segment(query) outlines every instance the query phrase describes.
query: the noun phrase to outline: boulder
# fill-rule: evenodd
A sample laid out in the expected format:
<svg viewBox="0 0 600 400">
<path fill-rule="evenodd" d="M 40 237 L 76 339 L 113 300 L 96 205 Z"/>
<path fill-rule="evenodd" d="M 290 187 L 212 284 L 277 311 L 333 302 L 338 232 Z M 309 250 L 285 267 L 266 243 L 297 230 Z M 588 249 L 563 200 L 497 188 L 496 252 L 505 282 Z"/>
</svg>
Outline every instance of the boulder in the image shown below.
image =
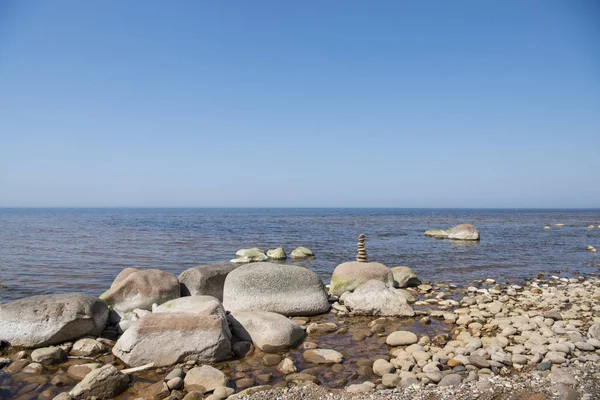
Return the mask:
<svg viewBox="0 0 600 400">
<path fill-rule="evenodd" d="M 473 225 L 467 224 L 461 224 L 456 226 L 448 231 L 448 239 L 459 240 L 480 240 L 480 236 L 478 231 Z"/>
<path fill-rule="evenodd" d="M 107 364 L 100 368 L 94 369 L 85 376 L 82 381 L 77 384 L 68 394 L 75 399 L 87 399 L 93 397 L 104 399 L 112 398 L 118 395 L 125 390 L 126 390 L 129 384 L 129 377 L 118 370 L 111 364 Z"/>
<path fill-rule="evenodd" d="M 356 288 L 354 292 L 346 296 L 344 302 L 345 306 L 351 310 L 356 315 L 381 316 L 415 316 L 414 312 L 403 295 L 398 289 L 390 288 L 384 282 L 377 280 L 371 280 Z"/>
<path fill-rule="evenodd" d="M 181 286 L 181 296 L 198 295 L 205 295 L 212 296 L 222 301 L 223 293 L 223 286 L 227 275 L 240 265 L 233 263 L 218 263 L 220 264 L 202 265 L 188 269 L 180 274 L 178 278 Z"/>
<path fill-rule="evenodd" d="M 305 335 L 304 331 L 301 327 L 282 315 L 270 312 L 258 311 L 235 311 L 228 315 L 228 319 L 231 324 L 232 333 L 238 338 L 245 341 L 252 341 L 255 346 L 266 352 L 279 352 L 291 347 L 298 343 Z"/>
<path fill-rule="evenodd" d="M 441 238 L 447 238 L 449 234 L 449 230 L 432 229 L 434 230 L 426 230 L 424 233 L 425 236 L 432 237 L 440 239 Z"/>
<path fill-rule="evenodd" d="M 126 268 L 118 274 L 110 288 L 99 297 L 120 314 L 132 311 L 137 308 L 144 310 L 151 310 L 152 304 L 161 304 L 169 300 L 180 297 L 180 287 L 179 282 L 174 275 L 157 269 L 140 270 L 135 268 Z"/>
<path fill-rule="evenodd" d="M 185 390 L 189 392 L 194 391 L 205 393 L 213 391 L 217 388 L 227 386 L 228 382 L 228 378 L 224 373 L 217 369 L 208 365 L 202 365 L 204 366 L 192 368 L 192 369 L 188 371 L 184 379 L 184 384 Z"/>
<path fill-rule="evenodd" d="M 211 313 L 155 313 L 147 315 L 141 318 L 118 339 L 113 349 L 113 354 L 130 366 L 139 366 L 152 363 L 157 367 L 171 365 L 178 362 L 195 361 L 212 363 L 230 358 L 232 354 L 231 343 L 231 335 L 223 309 L 221 308 Z"/>
<path fill-rule="evenodd" d="M 97 336 L 104 330 L 108 317 L 108 309 L 105 303 L 95 297 L 83 294 L 55 294 L 34 296 L 0 305 L 0 340 L 5 340 L 15 347 L 40 347 L 64 342 L 88 335 Z"/>
<path fill-rule="evenodd" d="M 283 248 L 275 248 L 277 249 L 272 249 L 267 251 L 267 257 L 274 260 L 283 260 L 287 258 L 287 256 Z"/>
<path fill-rule="evenodd" d="M 394 285 L 399 288 L 415 287 L 421 284 L 421 282 L 411 268 L 404 266 L 399 266 L 391 268 L 391 273 L 392 271 L 394 281 Z"/>
<path fill-rule="evenodd" d="M 270 263 L 255 263 L 242 266 L 233 271 L 227 276 L 224 287 L 223 304 L 226 310 L 233 311 L 267 311 L 289 316 L 312 315 L 326 313 L 329 309 L 328 299 L 322 282 L 316 273 L 303 267 Z"/>
<path fill-rule="evenodd" d="M 232 263 L 236 263 L 238 264 L 265 261 L 269 258 L 265 254 L 263 250 L 256 248 L 251 248 L 247 249 L 242 249 L 236 252 L 236 258 L 229 261 Z"/>
<path fill-rule="evenodd" d="M 206 313 L 213 314 L 217 312 L 224 312 L 221 302 L 216 297 L 205 295 L 196 295 L 192 296 L 188 296 L 175 299 L 166 302 L 156 307 L 153 311 L 155 313 L 188 313 L 201 314 Z"/>
<path fill-rule="evenodd" d="M 340 264 L 335 269 L 332 275 L 329 291 L 331 295 L 338 296 L 347 291 L 351 291 L 355 289 L 359 286 L 370 280 L 378 280 L 384 283 L 390 287 L 394 285 L 394 278 L 391 270 L 382 264 L 373 262 L 359 262 L 354 261 Z"/>
<path fill-rule="evenodd" d="M 309 249 L 305 247 L 298 247 L 292 251 L 291 256 L 294 259 L 303 259 L 307 258 L 315 256 L 314 255 L 314 253 Z"/>
</svg>

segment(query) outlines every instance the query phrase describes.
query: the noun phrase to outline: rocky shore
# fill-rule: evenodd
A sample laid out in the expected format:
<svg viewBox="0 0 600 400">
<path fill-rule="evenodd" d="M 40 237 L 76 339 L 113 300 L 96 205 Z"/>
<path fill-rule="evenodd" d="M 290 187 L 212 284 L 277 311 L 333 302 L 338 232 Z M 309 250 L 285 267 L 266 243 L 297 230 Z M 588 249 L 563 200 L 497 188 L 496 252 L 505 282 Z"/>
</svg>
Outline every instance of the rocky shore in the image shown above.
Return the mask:
<svg viewBox="0 0 600 400">
<path fill-rule="evenodd" d="M 192 268 L 177 276 L 158 270 L 124 269 L 100 299 L 82 294 L 36 296 L 0 305 L 0 398 L 35 399 L 212 399 L 406 399 L 575 399 L 600 397 L 600 279 L 593 277 L 540 275 L 520 284 L 501 284 L 489 279 L 463 288 L 440 283 L 422 283 L 409 267 L 389 267 L 367 260 L 364 239 L 360 239 L 358 261 L 342 263 L 335 269 L 329 286 L 324 286 L 317 274 L 298 266 L 266 262 L 226 263 Z M 314 256 L 306 248 L 295 255 Z M 254 248 L 251 256 L 263 259 Z M 247 251 L 238 257 L 251 258 Z"/>
</svg>

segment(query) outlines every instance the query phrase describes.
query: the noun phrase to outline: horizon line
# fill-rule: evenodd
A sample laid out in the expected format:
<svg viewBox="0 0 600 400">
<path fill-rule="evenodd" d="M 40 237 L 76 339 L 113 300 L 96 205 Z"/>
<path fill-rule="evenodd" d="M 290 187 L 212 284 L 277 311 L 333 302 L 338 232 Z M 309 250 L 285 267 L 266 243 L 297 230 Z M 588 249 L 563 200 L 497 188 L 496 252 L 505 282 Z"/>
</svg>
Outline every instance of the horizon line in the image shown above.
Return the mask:
<svg viewBox="0 0 600 400">
<path fill-rule="evenodd" d="M 406 207 L 372 206 L 343 206 L 339 207 L 331 206 L 0 206 L 0 209 L 308 209 L 392 209 L 415 210 L 581 210 L 600 211 L 600 207 Z"/>
</svg>

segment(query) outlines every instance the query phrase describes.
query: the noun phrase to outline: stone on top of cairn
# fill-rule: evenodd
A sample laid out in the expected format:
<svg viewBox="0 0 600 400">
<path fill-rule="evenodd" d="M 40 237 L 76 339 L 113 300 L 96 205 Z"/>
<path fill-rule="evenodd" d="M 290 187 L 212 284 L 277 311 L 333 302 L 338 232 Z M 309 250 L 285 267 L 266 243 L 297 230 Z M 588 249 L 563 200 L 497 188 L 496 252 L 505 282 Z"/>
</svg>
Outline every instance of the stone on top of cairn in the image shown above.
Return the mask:
<svg viewBox="0 0 600 400">
<path fill-rule="evenodd" d="M 360 234 L 358 238 L 358 243 L 357 248 L 358 246 L 358 250 L 357 259 L 356 257 L 357 262 L 364 262 L 364 263 L 368 262 L 367 253 L 366 254 L 365 243 L 365 238 L 366 238 L 364 234 Z"/>
</svg>

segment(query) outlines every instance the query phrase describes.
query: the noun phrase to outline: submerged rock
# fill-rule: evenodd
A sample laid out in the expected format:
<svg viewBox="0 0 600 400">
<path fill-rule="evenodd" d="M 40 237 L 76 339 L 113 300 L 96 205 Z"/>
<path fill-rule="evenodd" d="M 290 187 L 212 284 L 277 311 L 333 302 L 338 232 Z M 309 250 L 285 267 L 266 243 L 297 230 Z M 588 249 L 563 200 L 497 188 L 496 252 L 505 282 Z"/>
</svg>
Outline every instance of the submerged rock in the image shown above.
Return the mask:
<svg viewBox="0 0 600 400">
<path fill-rule="evenodd" d="M 294 259 L 302 259 L 312 257 L 314 256 L 314 253 L 309 249 L 305 247 L 298 247 L 292 251 L 291 256 Z"/>
<path fill-rule="evenodd" d="M 321 280 L 316 273 L 303 267 L 270 263 L 254 263 L 250 265 L 244 265 L 233 271 L 227 276 L 224 287 L 223 304 L 226 310 L 233 311 L 267 311 L 289 316 L 312 315 L 326 313 L 329 309 L 328 299 Z"/>
<path fill-rule="evenodd" d="M 408 304 L 407 300 L 399 289 L 390 288 L 383 282 L 376 280 L 370 280 L 357 288 L 354 292 L 346 296 L 344 301 L 346 306 L 356 315 L 381 316 L 414 316 L 414 310 Z"/>
<path fill-rule="evenodd" d="M 337 364 L 343 362 L 343 355 L 335 350 L 325 349 L 313 349 L 304 351 L 303 356 L 304 360 L 309 363 L 318 364 Z"/>
<path fill-rule="evenodd" d="M 230 321 L 233 335 L 242 340 L 247 341 L 252 341 L 255 346 L 266 352 L 275 352 L 282 351 L 298 343 L 305 335 L 304 331 L 301 327 L 282 315 L 270 312 L 258 311 L 235 311 L 228 315 L 228 320 Z"/>
<path fill-rule="evenodd" d="M 338 296 L 342 295 L 345 291 L 351 291 L 370 280 L 378 280 L 389 286 L 394 286 L 394 279 L 392 271 L 383 264 L 372 262 L 359 262 L 354 261 L 340 264 L 335 269 L 332 275 L 329 291 L 331 295 Z"/>
<path fill-rule="evenodd" d="M 113 349 L 113 354 L 130 366 L 138 366 L 153 362 L 155 366 L 165 366 L 187 361 L 216 362 L 225 360 L 231 357 L 232 353 L 231 344 L 231 334 L 225 316 L 224 310 L 220 308 L 212 312 L 196 313 L 157 313 L 146 315 L 140 319 L 119 338 Z"/>
<path fill-rule="evenodd" d="M 228 378 L 224 373 L 217 369 L 208 365 L 194 368 L 188 371 L 184 379 L 184 386 L 186 391 L 198 391 L 202 393 L 210 392 L 220 387 L 226 387 L 228 383 Z"/>
<path fill-rule="evenodd" d="M 202 265 L 188 269 L 180 274 L 178 279 L 181 285 L 181 296 L 198 295 L 205 295 L 212 296 L 222 301 L 223 295 L 223 286 L 227 275 L 240 265 L 233 263 L 218 263 L 220 264 Z"/>
<path fill-rule="evenodd" d="M 0 339 L 8 341 L 14 347 L 38 347 L 60 343 L 88 335 L 98 336 L 104 329 L 108 318 L 108 309 L 105 303 L 95 297 L 83 294 L 57 294 L 34 296 L 0 305 Z"/>
<path fill-rule="evenodd" d="M 433 230 L 426 230 L 424 233 L 425 236 L 437 238 L 447 238 L 449 234 L 448 230 L 443 230 L 435 229 Z"/>
<path fill-rule="evenodd" d="M 399 288 L 415 287 L 421 284 L 421 282 L 411 268 L 404 266 L 399 266 L 391 268 L 394 280 L 394 285 Z"/>
<path fill-rule="evenodd" d="M 99 297 L 120 314 L 132 311 L 137 308 L 144 310 L 151 310 L 153 303 L 161 304 L 169 300 L 180 297 L 180 285 L 178 279 L 172 274 L 156 269 L 141 270 L 134 268 L 126 268 L 118 274 L 110 288 Z"/>
</svg>

